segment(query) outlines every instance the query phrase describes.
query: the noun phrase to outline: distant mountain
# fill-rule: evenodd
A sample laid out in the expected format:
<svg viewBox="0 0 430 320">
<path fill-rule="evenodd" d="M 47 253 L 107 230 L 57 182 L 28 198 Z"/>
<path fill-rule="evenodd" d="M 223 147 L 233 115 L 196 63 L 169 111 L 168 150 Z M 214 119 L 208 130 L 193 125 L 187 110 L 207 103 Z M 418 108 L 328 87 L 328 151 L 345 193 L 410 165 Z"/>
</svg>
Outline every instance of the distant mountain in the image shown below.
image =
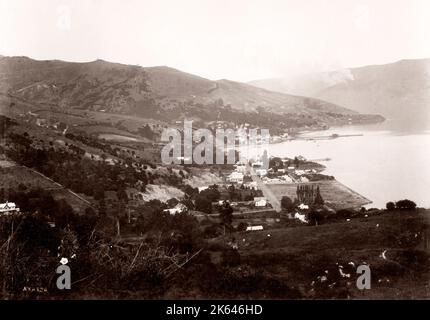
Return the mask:
<svg viewBox="0 0 430 320">
<path fill-rule="evenodd" d="M 109 112 L 146 117 L 161 118 L 169 120 L 180 118 L 184 113 L 197 115 L 199 111 L 204 110 L 208 113 L 214 113 L 218 107 L 249 113 L 263 110 L 270 113 L 290 115 L 325 122 L 335 121 L 343 117 L 354 116 L 358 113 L 334 104 L 319 100 L 270 91 L 242 83 L 225 80 L 213 81 L 164 66 L 147 68 L 108 62 L 101 60 L 85 63 L 75 63 L 56 60 L 48 61 L 38 61 L 25 57 L 0 57 L 0 93 L 44 106 L 49 106 L 65 110 L 69 108 Z"/>
<path fill-rule="evenodd" d="M 328 101 L 362 113 L 377 113 L 389 118 L 400 119 L 412 125 L 419 122 L 430 124 L 430 59 L 422 59 L 420 60 L 403 60 L 390 64 L 370 66 L 342 70 L 331 72 L 312 74 L 294 78 L 269 79 L 253 81 L 250 84 L 271 90 L 292 94 L 304 95 Z"/>
</svg>

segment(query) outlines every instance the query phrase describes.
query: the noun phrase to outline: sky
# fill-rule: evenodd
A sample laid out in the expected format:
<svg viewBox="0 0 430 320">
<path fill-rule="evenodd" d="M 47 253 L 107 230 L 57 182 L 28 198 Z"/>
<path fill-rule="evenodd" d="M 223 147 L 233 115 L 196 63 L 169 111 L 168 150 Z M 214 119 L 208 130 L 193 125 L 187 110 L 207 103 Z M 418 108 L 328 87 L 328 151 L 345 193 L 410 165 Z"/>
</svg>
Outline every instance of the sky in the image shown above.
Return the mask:
<svg viewBox="0 0 430 320">
<path fill-rule="evenodd" d="M 388 63 L 403 59 L 430 58 L 430 1 L 424 0 L 208 0 L 0 0 L 0 54 L 8 56 L 27 56 L 39 60 L 54 59 L 83 62 L 99 59 L 115 62 L 145 66 L 165 65 L 214 80 L 221 79 L 248 81 L 264 78 L 293 76 L 298 74 L 333 70 L 367 65 Z"/>
</svg>

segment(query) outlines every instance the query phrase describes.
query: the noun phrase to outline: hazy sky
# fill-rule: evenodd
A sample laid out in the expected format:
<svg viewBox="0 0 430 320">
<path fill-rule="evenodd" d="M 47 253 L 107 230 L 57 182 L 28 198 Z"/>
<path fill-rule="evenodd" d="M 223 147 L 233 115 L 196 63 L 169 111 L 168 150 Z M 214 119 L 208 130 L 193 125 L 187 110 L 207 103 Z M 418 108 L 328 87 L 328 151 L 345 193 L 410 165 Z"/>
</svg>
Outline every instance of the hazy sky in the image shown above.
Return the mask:
<svg viewBox="0 0 430 320">
<path fill-rule="evenodd" d="M 98 58 L 110 61 L 148 66 L 165 65 L 212 79 L 225 78 L 242 81 L 293 74 L 391 62 L 402 59 L 430 57 L 430 0 L 365 0 L 361 1 L 343 0 L 224 0 L 65 0 L 0 0 L 0 55 L 23 55 L 38 59 L 59 59 L 71 61 L 90 61 Z"/>
</svg>

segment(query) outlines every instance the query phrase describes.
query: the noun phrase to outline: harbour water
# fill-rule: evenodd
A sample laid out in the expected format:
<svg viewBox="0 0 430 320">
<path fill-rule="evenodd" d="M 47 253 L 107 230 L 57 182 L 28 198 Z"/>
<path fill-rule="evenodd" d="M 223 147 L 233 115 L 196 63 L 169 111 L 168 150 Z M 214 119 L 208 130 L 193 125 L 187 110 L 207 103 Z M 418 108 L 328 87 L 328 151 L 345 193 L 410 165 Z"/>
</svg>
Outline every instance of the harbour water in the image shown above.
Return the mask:
<svg viewBox="0 0 430 320">
<path fill-rule="evenodd" d="M 304 133 L 303 137 L 309 138 L 334 134 L 343 135 L 358 135 L 333 139 L 315 140 L 306 140 L 300 139 L 269 145 L 269 155 L 293 157 L 299 155 L 305 156 L 308 160 L 329 158 L 331 160 L 320 162 L 327 167 L 324 173 L 335 176 L 337 180 L 374 202 L 367 207 L 385 207 L 386 202 L 399 200 L 407 198 L 416 202 L 419 207 L 430 207 L 430 130 L 421 128 L 412 130 L 406 129 L 400 123 L 386 122 L 374 125 L 337 127 L 325 131 Z"/>
</svg>

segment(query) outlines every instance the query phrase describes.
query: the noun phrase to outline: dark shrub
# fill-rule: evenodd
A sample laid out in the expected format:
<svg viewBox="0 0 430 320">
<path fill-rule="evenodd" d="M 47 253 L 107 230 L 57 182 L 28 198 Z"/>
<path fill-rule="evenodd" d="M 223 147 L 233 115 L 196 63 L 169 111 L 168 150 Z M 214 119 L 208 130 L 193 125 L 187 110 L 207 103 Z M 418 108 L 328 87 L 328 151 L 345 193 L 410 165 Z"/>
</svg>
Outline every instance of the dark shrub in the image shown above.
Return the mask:
<svg viewBox="0 0 430 320">
<path fill-rule="evenodd" d="M 230 266 L 236 266 L 240 264 L 241 258 L 240 260 L 240 255 L 238 251 L 233 249 L 227 249 L 222 252 L 222 261 L 223 265 Z"/>
<path fill-rule="evenodd" d="M 353 211 L 346 209 L 341 209 L 336 212 L 336 218 L 349 218 L 353 217 L 355 213 Z"/>
<path fill-rule="evenodd" d="M 294 202 L 287 196 L 283 196 L 281 200 L 281 204 L 282 208 L 288 211 L 292 211 L 294 208 Z"/>
<path fill-rule="evenodd" d="M 240 222 L 238 226 L 237 227 L 237 231 L 245 231 L 248 225 L 248 224 L 244 222 Z"/>
</svg>

